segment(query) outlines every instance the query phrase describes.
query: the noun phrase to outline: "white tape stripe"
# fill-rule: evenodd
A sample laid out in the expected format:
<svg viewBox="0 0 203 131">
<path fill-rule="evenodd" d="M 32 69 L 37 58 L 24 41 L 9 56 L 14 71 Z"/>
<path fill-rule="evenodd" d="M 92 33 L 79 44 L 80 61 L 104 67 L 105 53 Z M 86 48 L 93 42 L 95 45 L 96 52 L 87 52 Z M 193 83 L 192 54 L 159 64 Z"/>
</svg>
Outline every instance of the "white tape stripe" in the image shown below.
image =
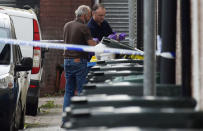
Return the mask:
<svg viewBox="0 0 203 131">
<path fill-rule="evenodd" d="M 5 43 L 10 44 L 12 44 L 26 46 L 35 46 L 39 47 L 48 48 L 64 50 L 73 50 L 77 51 L 92 52 L 107 53 L 124 54 L 133 55 L 131 54 L 136 55 L 144 55 L 144 53 L 140 51 L 129 50 L 125 49 L 106 48 L 98 48 L 94 46 L 77 45 L 70 44 L 54 43 L 48 43 L 33 41 L 24 41 L 20 40 L 6 39 L 0 39 L 0 43 L 7 44 Z"/>
<path fill-rule="evenodd" d="M 167 59 L 175 59 L 175 55 L 174 57 L 173 54 L 170 52 L 163 52 L 161 53 L 157 53 L 157 55 Z"/>
</svg>

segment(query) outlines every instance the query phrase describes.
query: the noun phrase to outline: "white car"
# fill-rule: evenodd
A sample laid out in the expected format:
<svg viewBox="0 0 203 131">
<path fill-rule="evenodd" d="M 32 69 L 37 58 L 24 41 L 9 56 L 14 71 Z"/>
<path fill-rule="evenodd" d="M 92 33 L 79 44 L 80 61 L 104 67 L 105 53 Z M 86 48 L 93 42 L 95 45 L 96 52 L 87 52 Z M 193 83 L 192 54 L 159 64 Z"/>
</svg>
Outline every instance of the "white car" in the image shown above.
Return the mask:
<svg viewBox="0 0 203 131">
<path fill-rule="evenodd" d="M 32 9 L 27 10 L 25 9 L 21 9 L 9 7 L 0 6 L 0 12 L 6 14 L 10 16 L 13 22 L 15 30 L 17 40 L 36 41 L 40 41 L 41 39 L 41 33 L 39 23 L 36 15 Z M 22 56 L 25 57 L 31 57 L 33 60 L 33 67 L 28 76 L 30 79 L 30 85 L 28 90 L 27 99 L 27 106 L 26 113 L 29 115 L 35 115 L 37 114 L 39 93 L 40 87 L 39 87 L 43 70 L 42 65 L 42 49 L 39 47 L 24 46 L 20 46 L 22 52 Z"/>
<path fill-rule="evenodd" d="M 28 71 L 32 69 L 32 62 L 33 62 L 32 58 L 23 58 L 22 56 L 20 47 L 17 45 L 13 45 L 0 43 L 0 124 L 1 130 L 10 131 L 16 130 L 24 128 L 24 124 L 26 107 L 26 100 L 28 88 L 29 86 Z M 15 34 L 15 30 L 12 21 L 8 15 L 0 13 L 0 38 L 14 39 L 16 38 Z"/>
</svg>

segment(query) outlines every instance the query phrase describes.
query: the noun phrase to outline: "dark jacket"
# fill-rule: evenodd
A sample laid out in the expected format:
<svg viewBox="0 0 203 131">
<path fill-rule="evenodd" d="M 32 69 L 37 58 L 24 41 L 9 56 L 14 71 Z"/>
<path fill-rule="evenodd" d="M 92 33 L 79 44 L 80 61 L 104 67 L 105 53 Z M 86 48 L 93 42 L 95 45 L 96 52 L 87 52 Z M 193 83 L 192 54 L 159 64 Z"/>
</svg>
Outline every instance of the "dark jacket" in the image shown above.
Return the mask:
<svg viewBox="0 0 203 131">
<path fill-rule="evenodd" d="M 94 38 L 98 38 L 100 42 L 103 37 L 103 36 L 107 36 L 106 37 L 111 34 L 113 33 L 112 29 L 106 20 L 105 19 L 101 25 L 100 27 L 96 22 L 95 22 L 93 18 L 92 17 L 88 23 L 88 26 L 91 32 L 92 37 Z"/>
</svg>

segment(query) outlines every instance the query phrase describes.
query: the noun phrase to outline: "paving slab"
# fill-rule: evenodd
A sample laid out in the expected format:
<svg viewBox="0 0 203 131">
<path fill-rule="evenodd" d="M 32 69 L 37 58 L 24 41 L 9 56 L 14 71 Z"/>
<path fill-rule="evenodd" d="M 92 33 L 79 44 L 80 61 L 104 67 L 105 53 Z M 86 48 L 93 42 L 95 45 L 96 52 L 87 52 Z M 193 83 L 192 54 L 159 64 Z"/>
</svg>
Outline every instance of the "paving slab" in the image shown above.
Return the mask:
<svg viewBox="0 0 203 131">
<path fill-rule="evenodd" d="M 39 104 L 38 106 L 39 108 L 37 116 L 25 116 L 25 129 L 22 131 L 53 131 L 51 130 L 57 131 L 64 130 L 60 128 L 62 117 L 62 113 L 63 97 L 61 96 L 59 97 L 45 97 L 39 98 Z"/>
</svg>

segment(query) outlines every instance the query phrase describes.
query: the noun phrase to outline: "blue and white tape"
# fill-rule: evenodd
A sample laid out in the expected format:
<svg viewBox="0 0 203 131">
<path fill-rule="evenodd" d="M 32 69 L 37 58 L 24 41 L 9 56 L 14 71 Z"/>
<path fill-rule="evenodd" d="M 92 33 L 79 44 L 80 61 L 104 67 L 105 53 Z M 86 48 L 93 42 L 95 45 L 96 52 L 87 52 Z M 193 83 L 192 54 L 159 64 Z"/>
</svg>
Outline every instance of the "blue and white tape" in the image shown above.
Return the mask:
<svg viewBox="0 0 203 131">
<path fill-rule="evenodd" d="M 61 40 L 43 40 L 42 42 L 38 41 L 27 41 L 11 39 L 0 39 L 0 44 L 10 44 L 24 46 L 30 46 L 46 48 L 54 49 L 65 50 L 71 50 L 78 51 L 89 52 L 106 53 L 122 54 L 133 55 L 139 55 L 144 56 L 144 52 L 140 50 L 135 48 L 135 50 L 120 49 L 110 48 L 99 48 L 96 46 L 91 46 L 70 44 L 63 44 L 63 41 Z M 163 52 L 161 53 L 156 53 L 156 55 L 164 57 L 164 58 L 173 59 L 175 58 L 175 54 L 174 56 L 173 53 L 169 52 Z"/>
<path fill-rule="evenodd" d="M 38 41 L 25 41 L 21 40 L 5 39 L 0 39 L 0 43 L 5 44 L 11 44 L 25 46 L 35 46 L 45 48 L 49 48 L 63 50 L 72 50 L 77 51 L 90 52 L 107 53 L 123 54 L 134 55 L 143 55 L 145 54 L 141 51 L 137 51 L 124 49 L 106 48 L 98 48 L 95 46 L 76 45 L 70 44 L 62 44 L 61 41 L 53 40 L 55 41 L 50 40 L 42 42 Z M 52 42 L 56 42 L 57 43 L 54 43 Z"/>
</svg>

